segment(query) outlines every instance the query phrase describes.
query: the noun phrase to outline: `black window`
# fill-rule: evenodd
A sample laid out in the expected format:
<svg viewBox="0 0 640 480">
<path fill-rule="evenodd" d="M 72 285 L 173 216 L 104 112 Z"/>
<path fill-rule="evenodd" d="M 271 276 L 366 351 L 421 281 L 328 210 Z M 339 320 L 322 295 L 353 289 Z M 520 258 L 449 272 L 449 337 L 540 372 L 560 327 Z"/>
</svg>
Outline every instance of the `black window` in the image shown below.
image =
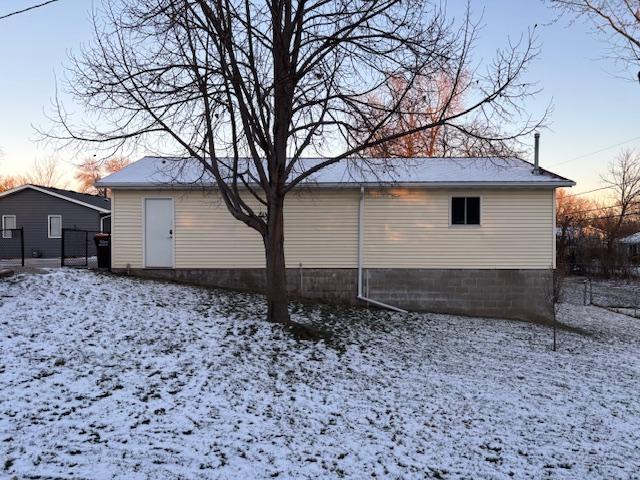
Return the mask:
<svg viewBox="0 0 640 480">
<path fill-rule="evenodd" d="M 452 197 L 451 206 L 451 225 L 480 225 L 480 197 Z"/>
</svg>

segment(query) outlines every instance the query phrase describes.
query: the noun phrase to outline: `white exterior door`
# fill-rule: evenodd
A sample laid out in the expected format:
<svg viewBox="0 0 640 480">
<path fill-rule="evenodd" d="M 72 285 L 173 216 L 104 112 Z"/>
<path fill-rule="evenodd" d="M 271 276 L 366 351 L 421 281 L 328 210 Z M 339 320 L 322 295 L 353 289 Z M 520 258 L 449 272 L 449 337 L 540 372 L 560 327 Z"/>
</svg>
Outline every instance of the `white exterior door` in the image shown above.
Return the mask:
<svg viewBox="0 0 640 480">
<path fill-rule="evenodd" d="M 146 198 L 145 203 L 145 266 L 149 268 L 173 268 L 173 253 L 174 249 L 173 245 L 174 213 L 173 200 L 162 198 Z"/>
</svg>

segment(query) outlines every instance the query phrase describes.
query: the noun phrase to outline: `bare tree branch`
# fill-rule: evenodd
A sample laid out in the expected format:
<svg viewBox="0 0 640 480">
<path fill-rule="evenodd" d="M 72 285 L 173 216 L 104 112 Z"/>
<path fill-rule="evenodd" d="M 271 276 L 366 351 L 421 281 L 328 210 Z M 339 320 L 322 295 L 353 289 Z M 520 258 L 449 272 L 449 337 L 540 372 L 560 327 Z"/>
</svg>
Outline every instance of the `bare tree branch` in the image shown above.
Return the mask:
<svg viewBox="0 0 640 480">
<path fill-rule="evenodd" d="M 470 56 L 479 32 L 469 13 L 459 25 L 449 19 L 438 2 L 423 0 L 104 0 L 104 7 L 94 14 L 94 42 L 72 58 L 65 89 L 83 110 L 84 120 L 78 124 L 59 101 L 54 101 L 53 127 L 42 135 L 63 145 L 90 144 L 110 150 L 143 144 L 178 157 L 191 156 L 214 181 L 227 209 L 234 217 L 260 233 L 264 241 L 270 318 L 287 322 L 284 253 L 284 202 L 286 194 L 323 168 L 343 160 L 357 158 L 362 168 L 375 168 L 366 158 L 371 149 L 425 132 L 462 131 L 479 143 L 521 138 L 540 124 L 525 113 L 524 103 L 536 90 L 524 77 L 537 51 L 533 33 L 499 50 L 490 62 L 474 63 Z M 434 109 L 425 109 L 410 101 L 417 85 L 435 85 L 434 80 L 443 76 L 450 79 L 441 92 L 429 92 L 441 98 Z M 413 120 L 397 129 L 397 118 L 409 114 Z M 304 162 L 304 156 L 320 156 L 321 162 Z M 461 107 L 456 100 L 462 91 L 467 101 Z"/>
<path fill-rule="evenodd" d="M 611 45 L 612 55 L 615 60 L 621 62 L 634 70 L 634 75 L 640 82 L 640 2 L 636 0 L 550 0 L 552 4 L 564 12 L 579 17 L 583 17 L 590 21 L 596 33 L 605 36 Z"/>
</svg>

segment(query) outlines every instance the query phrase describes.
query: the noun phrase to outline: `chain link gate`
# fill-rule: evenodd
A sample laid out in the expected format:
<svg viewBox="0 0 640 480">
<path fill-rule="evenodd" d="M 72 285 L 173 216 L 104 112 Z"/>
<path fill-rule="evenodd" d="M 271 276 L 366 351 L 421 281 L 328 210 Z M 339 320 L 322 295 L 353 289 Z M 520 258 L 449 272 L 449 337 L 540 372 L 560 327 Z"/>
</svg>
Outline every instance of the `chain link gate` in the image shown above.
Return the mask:
<svg viewBox="0 0 640 480">
<path fill-rule="evenodd" d="M 101 232 L 94 230 L 67 229 L 62 229 L 61 248 L 61 266 L 88 268 L 97 268 L 97 248 L 94 239 L 96 234 Z"/>
<path fill-rule="evenodd" d="M 24 233 L 24 229 L 22 228 L 6 229 L 0 229 L 0 267 L 16 266 L 20 266 L 24 267 L 25 263 Z"/>
</svg>

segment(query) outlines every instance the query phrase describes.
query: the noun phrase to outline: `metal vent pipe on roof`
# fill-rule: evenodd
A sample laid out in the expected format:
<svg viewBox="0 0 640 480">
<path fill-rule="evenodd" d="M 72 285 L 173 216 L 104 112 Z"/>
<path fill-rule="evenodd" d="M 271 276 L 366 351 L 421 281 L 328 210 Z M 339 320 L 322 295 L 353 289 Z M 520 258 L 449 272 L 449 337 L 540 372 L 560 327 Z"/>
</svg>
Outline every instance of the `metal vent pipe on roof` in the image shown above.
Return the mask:
<svg viewBox="0 0 640 480">
<path fill-rule="evenodd" d="M 534 135 L 534 167 L 533 174 L 538 175 L 540 174 L 539 161 L 539 149 L 540 133 L 536 132 Z"/>
</svg>

